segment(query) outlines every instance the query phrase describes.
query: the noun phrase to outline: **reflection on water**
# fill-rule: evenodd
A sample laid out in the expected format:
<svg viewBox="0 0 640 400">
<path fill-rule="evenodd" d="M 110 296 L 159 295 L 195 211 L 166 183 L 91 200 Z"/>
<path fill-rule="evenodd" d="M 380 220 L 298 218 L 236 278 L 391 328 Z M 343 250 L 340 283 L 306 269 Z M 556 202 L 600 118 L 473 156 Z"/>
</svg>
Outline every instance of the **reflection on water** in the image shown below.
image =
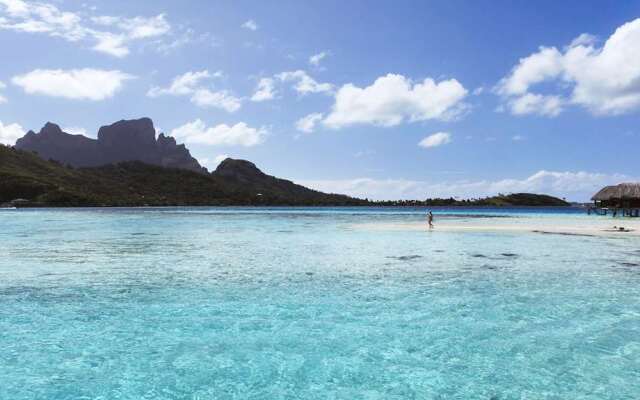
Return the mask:
<svg viewBox="0 0 640 400">
<path fill-rule="evenodd" d="M 323 398 L 497 398 L 542 398 L 631 399 L 640 397 L 640 239 L 546 235 L 530 233 L 472 232 L 366 229 L 380 223 L 403 224 L 423 220 L 422 210 L 308 209 L 171 209 L 24 210 L 0 212 L 0 365 L 1 399 L 66 398 Z M 555 224 L 579 223 L 584 216 L 575 213 L 471 210 L 461 214 L 459 209 L 445 216 L 454 222 L 473 217 L 476 223 L 494 224 L 487 214 L 511 221 L 545 218 Z"/>
</svg>

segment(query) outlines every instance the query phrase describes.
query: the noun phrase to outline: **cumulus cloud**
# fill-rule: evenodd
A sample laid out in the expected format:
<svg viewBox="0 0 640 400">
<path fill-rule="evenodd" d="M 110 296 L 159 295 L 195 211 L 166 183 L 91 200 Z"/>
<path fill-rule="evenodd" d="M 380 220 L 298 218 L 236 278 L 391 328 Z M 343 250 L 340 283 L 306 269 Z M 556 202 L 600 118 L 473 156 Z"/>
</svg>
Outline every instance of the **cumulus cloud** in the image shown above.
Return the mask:
<svg viewBox="0 0 640 400">
<path fill-rule="evenodd" d="M 312 78 L 305 70 L 298 70 L 294 71 L 287 71 L 277 74 L 272 77 L 266 77 L 259 80 L 254 93 L 250 99 L 255 102 L 260 102 L 275 99 L 277 94 L 276 86 L 286 83 L 293 83 L 292 89 L 302 96 L 312 93 L 323 93 L 330 94 L 333 90 L 333 85 L 329 83 L 321 83 Z"/>
<path fill-rule="evenodd" d="M 135 77 L 118 70 L 103 70 L 86 68 L 86 69 L 57 70 L 37 69 L 22 75 L 12 77 L 12 83 L 21 87 L 27 94 L 37 94 L 70 99 L 100 101 L 111 97 L 123 87 L 124 82 Z"/>
<path fill-rule="evenodd" d="M 171 31 L 171 26 L 166 20 L 163 14 L 150 17 L 135 16 L 131 18 L 116 16 L 99 16 L 60 10 L 56 5 L 43 2 L 28 2 L 21 0 L 0 0 L 0 29 L 9 30 L 20 32 L 42 34 L 63 39 L 70 42 L 88 41 L 93 43 L 91 49 L 117 57 L 123 57 L 130 53 L 129 47 L 132 42 L 154 39 L 169 35 Z"/>
<path fill-rule="evenodd" d="M 251 19 L 249 20 L 248 20 L 241 25 L 241 27 L 252 31 L 256 31 L 259 28 L 256 22 L 252 19 Z"/>
<path fill-rule="evenodd" d="M 335 95 L 335 101 L 330 114 L 322 122 L 329 127 L 336 129 L 355 124 L 368 124 L 388 127 L 398 125 L 406 120 L 410 122 L 430 120 L 448 120 L 460 114 L 466 108 L 462 102 L 468 92 L 456 79 L 445 80 L 437 83 L 432 79 L 428 78 L 421 82 L 415 83 L 409 79 L 397 74 L 388 74 L 377 79 L 370 86 L 362 88 L 349 84 L 342 86 Z"/>
<path fill-rule="evenodd" d="M 323 116 L 321 113 L 312 113 L 300 119 L 296 123 L 296 129 L 302 132 L 309 133 L 313 132 L 317 123 L 321 121 Z"/>
<path fill-rule="evenodd" d="M 381 179 L 363 178 L 344 180 L 300 180 L 296 182 L 315 189 L 327 192 L 342 193 L 357 197 L 381 200 L 404 199 L 421 199 L 439 197 L 455 197 L 466 198 L 492 196 L 501 193 L 515 193 L 519 192 L 542 193 L 566 198 L 575 201 L 587 201 L 598 190 L 604 186 L 635 179 L 626 175 L 583 172 L 562 172 L 541 170 L 524 179 L 513 179 L 470 181 L 436 182 L 400 179 Z"/>
<path fill-rule="evenodd" d="M 190 71 L 175 77 L 169 87 L 164 88 L 158 87 L 153 87 L 147 92 L 147 96 L 152 97 L 157 97 L 163 95 L 186 95 L 191 94 L 195 91 L 197 86 L 204 80 L 212 76 L 208 70 L 194 72 Z"/>
<path fill-rule="evenodd" d="M 183 140 L 186 143 L 213 145 L 240 146 L 251 147 L 263 143 L 267 135 L 267 131 L 265 127 L 255 128 L 248 126 L 244 121 L 231 126 L 224 124 L 208 127 L 202 120 L 198 119 L 171 130 L 171 135 L 177 139 Z"/>
<path fill-rule="evenodd" d="M 16 123 L 5 125 L 0 120 L 0 143 L 6 145 L 14 145 L 17 139 L 18 139 L 25 135 L 26 131 L 22 127 L 22 126 Z"/>
<path fill-rule="evenodd" d="M 311 66 L 317 67 L 320 65 L 321 61 L 329 55 L 329 53 L 325 51 L 310 56 L 308 61 Z"/>
<path fill-rule="evenodd" d="M 518 66 L 515 67 L 509 77 L 503 79 L 497 89 L 500 94 L 507 95 L 521 95 L 526 93 L 531 85 L 544 81 L 550 78 L 555 78 L 561 74 L 563 69 L 561 53 L 555 48 L 546 48 L 542 47 L 538 52 L 524 58 L 520 59 Z"/>
<path fill-rule="evenodd" d="M 190 71 L 174 78 L 169 86 L 164 88 L 160 87 L 153 87 L 147 92 L 147 96 L 154 98 L 164 95 L 181 96 L 189 96 L 192 103 L 200 107 L 207 108 L 211 107 L 222 109 L 228 112 L 235 112 L 241 108 L 242 100 L 225 90 L 215 91 L 209 89 L 203 86 L 203 82 L 208 79 L 223 76 L 222 72 L 218 71 L 212 74 L 207 70 L 194 72 Z"/>
<path fill-rule="evenodd" d="M 437 132 L 422 139 L 417 145 L 424 148 L 431 148 L 440 146 L 451 142 L 451 134 L 446 132 Z"/>
<path fill-rule="evenodd" d="M 509 100 L 510 112 L 515 115 L 538 114 L 538 115 L 554 117 L 558 115 L 562 112 L 564 101 L 560 96 L 550 95 L 544 95 L 531 93 L 527 93 Z"/>
<path fill-rule="evenodd" d="M 270 78 L 261 78 L 258 83 L 255 93 L 251 96 L 251 101 L 256 102 L 260 102 L 270 100 L 275 98 L 275 84 L 274 79 Z"/>
<path fill-rule="evenodd" d="M 320 83 L 307 74 L 304 70 L 297 70 L 295 71 L 287 71 L 276 75 L 276 78 L 283 82 L 295 82 L 293 89 L 301 95 L 305 95 L 311 93 L 331 93 L 333 89 L 333 85 L 329 83 Z"/>
<path fill-rule="evenodd" d="M 191 101 L 195 104 L 200 107 L 206 108 L 210 107 L 222 109 L 228 112 L 233 113 L 241 108 L 241 99 L 234 96 L 225 90 L 217 91 L 212 91 L 208 89 L 197 89 L 191 98 Z"/>
<path fill-rule="evenodd" d="M 582 34 L 562 50 L 552 47 L 542 47 L 535 53 L 521 59 L 508 76 L 502 79 L 495 89 L 503 98 L 508 109 L 515 115 L 536 114 L 551 116 L 559 115 L 565 105 L 577 105 L 585 108 L 595 115 L 618 115 L 637 110 L 640 106 L 640 18 L 622 25 L 608 38 L 602 47 L 597 47 L 595 38 L 588 34 Z M 531 88 L 540 83 L 557 83 L 550 93 L 532 93 Z"/>
<path fill-rule="evenodd" d="M 136 17 L 130 18 L 107 16 L 103 16 L 93 17 L 91 20 L 100 25 L 116 27 L 125 32 L 127 37 L 133 39 L 138 39 L 155 37 L 167 34 L 171 28 L 170 24 L 166 20 L 164 14 L 160 14 L 153 17 Z"/>
</svg>

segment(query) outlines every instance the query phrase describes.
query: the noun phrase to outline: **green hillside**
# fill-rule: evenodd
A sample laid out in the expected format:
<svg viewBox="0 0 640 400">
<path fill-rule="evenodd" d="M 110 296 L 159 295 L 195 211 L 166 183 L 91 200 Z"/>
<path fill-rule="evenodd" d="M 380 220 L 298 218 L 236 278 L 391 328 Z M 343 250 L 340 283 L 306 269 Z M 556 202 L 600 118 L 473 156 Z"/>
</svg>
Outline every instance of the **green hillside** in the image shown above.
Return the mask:
<svg viewBox="0 0 640 400">
<path fill-rule="evenodd" d="M 92 168 L 75 168 L 64 166 L 57 162 L 43 160 L 34 153 L 23 151 L 0 145 L 0 204 L 17 199 L 27 199 L 30 206 L 143 206 L 200 205 L 358 205 L 366 202 L 346 196 L 321 193 L 284 180 L 268 176 L 257 169 L 246 171 L 237 178 L 232 172 L 221 177 L 215 173 L 205 174 L 185 170 L 165 168 L 136 162 L 131 162 Z M 248 184 L 238 179 L 247 174 L 253 174 Z M 233 169 L 233 163 L 241 160 L 230 160 L 229 168 Z"/>
</svg>

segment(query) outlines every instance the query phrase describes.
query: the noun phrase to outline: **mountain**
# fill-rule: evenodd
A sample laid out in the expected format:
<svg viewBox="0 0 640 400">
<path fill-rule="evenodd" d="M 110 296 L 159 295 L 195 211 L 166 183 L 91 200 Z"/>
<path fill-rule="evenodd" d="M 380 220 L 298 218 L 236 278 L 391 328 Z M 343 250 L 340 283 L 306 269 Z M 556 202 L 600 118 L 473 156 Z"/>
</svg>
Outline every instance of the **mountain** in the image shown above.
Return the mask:
<svg viewBox="0 0 640 400">
<path fill-rule="evenodd" d="M 294 183 L 288 180 L 278 178 L 265 174 L 249 161 L 228 158 L 222 161 L 212 175 L 216 176 L 221 182 L 235 190 L 239 190 L 244 187 L 249 187 L 257 193 L 276 195 L 282 198 L 290 198 L 303 199 L 307 201 L 313 201 L 321 192 L 315 191 Z"/>
<path fill-rule="evenodd" d="M 564 206 L 569 204 L 552 196 L 521 193 L 472 200 L 438 199 L 371 202 L 342 195 L 322 193 L 264 173 L 251 162 L 245 160 L 225 159 L 211 174 L 197 162 L 183 144 L 178 145 L 174 138 L 159 134 L 157 138 L 153 122 L 148 117 L 134 120 L 122 120 L 99 129 L 97 139 L 66 133 L 57 125 L 49 122 L 37 133 L 30 131 L 17 141 L 14 148 L 0 146 L 0 203 L 22 198 L 31 205 L 52 206 L 229 205 L 372 205 L 395 206 Z"/>
<path fill-rule="evenodd" d="M 162 167 L 137 161 L 94 167 L 76 168 L 53 161 L 43 159 L 34 153 L 0 145 L 0 204 L 13 201 L 18 205 L 39 206 L 106 206 L 247 205 L 364 205 L 366 201 L 342 195 L 327 194 L 312 190 L 285 180 L 266 175 L 249 161 L 226 159 L 212 175 L 183 169 Z M 27 200 L 15 202 L 16 198 Z"/>
<path fill-rule="evenodd" d="M 74 135 L 64 132 L 58 125 L 48 122 L 37 134 L 31 130 L 23 137 L 17 140 L 15 148 L 38 153 L 44 159 L 53 160 L 76 167 L 92 167 L 129 161 L 137 161 L 170 168 L 178 168 L 203 173 L 207 172 L 190 153 L 183 144 L 178 145 L 173 137 L 168 137 L 161 133 L 156 140 L 156 131 L 150 118 L 143 118 L 134 120 L 122 120 L 108 126 L 101 127 L 98 132 L 97 140 L 80 135 Z"/>
</svg>

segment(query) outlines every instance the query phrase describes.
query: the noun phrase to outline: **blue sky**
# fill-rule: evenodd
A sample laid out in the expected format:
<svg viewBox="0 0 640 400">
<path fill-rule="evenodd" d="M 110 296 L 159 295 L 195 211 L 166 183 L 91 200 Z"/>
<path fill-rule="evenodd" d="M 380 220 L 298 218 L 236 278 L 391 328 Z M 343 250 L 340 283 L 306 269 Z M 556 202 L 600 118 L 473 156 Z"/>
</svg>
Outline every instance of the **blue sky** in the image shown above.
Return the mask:
<svg viewBox="0 0 640 400">
<path fill-rule="evenodd" d="M 158 129 L 187 144 L 193 155 L 211 170 L 222 156 L 250 159 L 266 172 L 320 189 L 376 198 L 419 198 L 439 196 L 482 196 L 499 192 L 536 191 L 584 201 L 601 185 L 640 178 L 640 2 L 463 1 L 308 1 L 193 1 L 183 2 L 77 1 L 26 2 L 19 0 L 0 0 L 0 48 L 4 52 L 0 70 L 0 141 L 9 145 L 27 129 L 37 130 L 49 120 L 71 131 L 93 136 L 100 126 L 125 118 L 152 117 Z"/>
</svg>

